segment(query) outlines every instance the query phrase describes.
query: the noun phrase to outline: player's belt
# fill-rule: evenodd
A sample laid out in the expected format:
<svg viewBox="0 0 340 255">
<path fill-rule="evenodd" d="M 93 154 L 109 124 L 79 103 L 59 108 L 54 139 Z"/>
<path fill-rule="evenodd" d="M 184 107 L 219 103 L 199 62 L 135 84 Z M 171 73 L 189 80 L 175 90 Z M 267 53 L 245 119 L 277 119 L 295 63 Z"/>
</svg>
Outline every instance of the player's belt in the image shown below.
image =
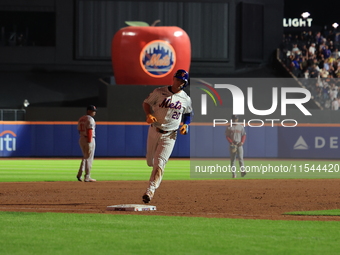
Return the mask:
<svg viewBox="0 0 340 255">
<path fill-rule="evenodd" d="M 156 131 L 163 134 L 169 133 L 177 131 L 178 130 L 167 131 L 161 130 L 163 129 L 156 128 Z"/>
</svg>

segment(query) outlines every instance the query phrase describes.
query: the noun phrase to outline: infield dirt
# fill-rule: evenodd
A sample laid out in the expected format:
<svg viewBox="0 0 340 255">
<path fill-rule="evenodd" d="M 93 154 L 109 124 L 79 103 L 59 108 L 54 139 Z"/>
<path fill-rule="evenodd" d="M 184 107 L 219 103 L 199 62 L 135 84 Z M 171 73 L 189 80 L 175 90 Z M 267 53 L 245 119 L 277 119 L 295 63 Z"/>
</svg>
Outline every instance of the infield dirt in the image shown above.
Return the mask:
<svg viewBox="0 0 340 255">
<path fill-rule="evenodd" d="M 284 213 L 294 211 L 327 210 L 340 208 L 340 179 L 315 179 L 258 180 L 240 179 L 231 180 L 177 181 L 163 181 L 150 204 L 157 206 L 157 211 L 141 212 L 120 212 L 106 211 L 106 206 L 122 204 L 143 204 L 141 198 L 148 184 L 146 181 L 99 181 L 92 183 L 77 182 L 44 182 L 26 183 L 22 182 L 12 183 L 1 183 L 0 194 L 0 211 L 50 212 L 77 213 L 133 214 L 140 215 L 186 216 L 199 217 L 234 218 L 255 219 L 286 220 L 309 220 L 340 221 L 340 216 L 301 216 L 283 215 Z"/>
</svg>

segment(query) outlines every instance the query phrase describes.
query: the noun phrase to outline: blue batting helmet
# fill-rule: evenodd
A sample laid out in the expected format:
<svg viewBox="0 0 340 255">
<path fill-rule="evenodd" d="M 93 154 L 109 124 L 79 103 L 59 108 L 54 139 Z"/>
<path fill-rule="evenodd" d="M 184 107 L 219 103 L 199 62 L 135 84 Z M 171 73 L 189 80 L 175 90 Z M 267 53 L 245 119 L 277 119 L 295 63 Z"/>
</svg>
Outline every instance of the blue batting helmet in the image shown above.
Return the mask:
<svg viewBox="0 0 340 255">
<path fill-rule="evenodd" d="M 182 89 L 186 87 L 188 84 L 189 86 L 189 76 L 188 72 L 183 69 L 179 69 L 179 71 L 178 69 L 174 76 L 175 77 L 184 81 L 185 83 L 183 87 L 182 88 Z"/>
</svg>

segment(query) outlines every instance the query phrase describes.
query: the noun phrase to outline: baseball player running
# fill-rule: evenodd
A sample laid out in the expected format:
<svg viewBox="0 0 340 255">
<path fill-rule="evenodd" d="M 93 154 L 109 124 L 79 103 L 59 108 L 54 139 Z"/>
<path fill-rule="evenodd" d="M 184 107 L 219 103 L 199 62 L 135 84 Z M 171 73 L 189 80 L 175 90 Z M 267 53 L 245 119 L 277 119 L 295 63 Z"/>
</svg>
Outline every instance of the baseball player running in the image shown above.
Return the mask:
<svg viewBox="0 0 340 255">
<path fill-rule="evenodd" d="M 246 139 L 246 133 L 243 125 L 241 125 L 237 123 L 238 119 L 238 116 L 234 115 L 232 115 L 231 120 L 232 120 L 226 131 L 226 137 L 230 145 L 230 160 L 232 172 L 232 178 L 236 178 L 237 177 L 236 172 L 236 165 L 235 167 L 236 155 L 238 154 L 239 159 L 239 163 L 241 171 L 241 177 L 244 177 L 246 174 L 244 167 L 243 150 L 243 145 Z"/>
<path fill-rule="evenodd" d="M 95 182 L 96 180 L 90 177 L 92 165 L 94 157 L 95 147 L 96 146 L 95 141 L 95 121 L 93 117 L 96 115 L 97 108 L 93 105 L 89 105 L 87 108 L 87 114 L 81 117 L 78 121 L 78 131 L 80 136 L 79 140 L 79 144 L 82 151 L 83 156 L 77 176 L 78 181 L 82 181 L 82 175 L 85 170 L 85 175 L 84 182 Z"/>
<path fill-rule="evenodd" d="M 182 90 L 189 85 L 189 75 L 187 71 L 180 69 L 174 74 L 172 86 L 166 86 L 157 88 L 143 101 L 143 108 L 145 112 L 147 123 L 151 124 L 148 131 L 146 160 L 148 166 L 153 167 L 149 181 L 149 186 L 142 198 L 144 203 L 149 203 L 152 199 L 156 190 L 160 185 L 164 172 L 165 166 L 172 152 L 177 136 L 177 131 L 182 121 L 184 122 L 180 129 L 181 134 L 187 134 L 189 129 L 188 126 L 191 121 L 192 111 L 191 98 Z"/>
</svg>

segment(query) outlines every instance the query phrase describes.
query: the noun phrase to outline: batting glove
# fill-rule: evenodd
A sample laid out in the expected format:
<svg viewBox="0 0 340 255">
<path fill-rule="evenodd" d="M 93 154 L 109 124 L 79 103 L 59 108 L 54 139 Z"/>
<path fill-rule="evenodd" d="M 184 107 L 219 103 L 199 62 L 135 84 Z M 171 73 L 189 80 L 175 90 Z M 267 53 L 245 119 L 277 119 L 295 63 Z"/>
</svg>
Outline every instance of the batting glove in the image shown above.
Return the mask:
<svg viewBox="0 0 340 255">
<path fill-rule="evenodd" d="M 189 127 L 187 126 L 189 125 L 185 124 L 180 128 L 180 132 L 182 135 L 186 135 L 188 132 Z"/>
<path fill-rule="evenodd" d="M 146 122 L 150 124 L 151 124 L 157 121 L 157 120 L 153 115 L 149 114 L 146 116 Z"/>
</svg>

